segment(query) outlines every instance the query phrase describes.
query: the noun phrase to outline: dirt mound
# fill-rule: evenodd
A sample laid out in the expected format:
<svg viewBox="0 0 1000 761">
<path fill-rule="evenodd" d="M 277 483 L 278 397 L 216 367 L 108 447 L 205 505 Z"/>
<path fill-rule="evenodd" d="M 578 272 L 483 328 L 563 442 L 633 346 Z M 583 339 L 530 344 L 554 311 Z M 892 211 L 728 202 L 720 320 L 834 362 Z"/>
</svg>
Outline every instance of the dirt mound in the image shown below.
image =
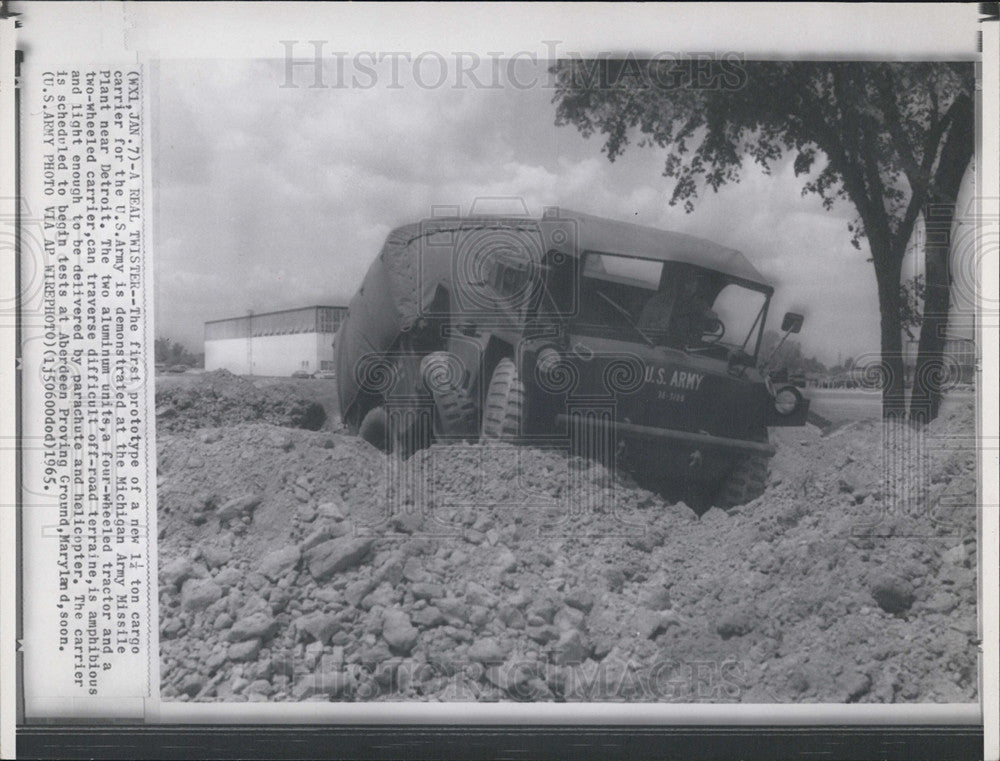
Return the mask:
<svg viewBox="0 0 1000 761">
<path fill-rule="evenodd" d="M 321 405 L 285 387 L 276 386 L 261 388 L 248 379 L 233 374 L 226 370 L 217 370 L 200 375 L 192 382 L 178 386 L 158 387 L 156 393 L 156 423 L 158 432 L 176 432 L 256 421 L 311 430 L 319 430 L 326 420 L 326 412 Z"/>
<path fill-rule="evenodd" d="M 552 700 L 888 702 L 966 702 L 977 698 L 975 439 L 971 406 L 932 424 L 921 436 L 905 426 L 855 422 L 824 438 L 811 429 L 775 430 L 778 446 L 765 495 L 735 511 L 710 510 L 699 519 L 684 503 L 670 504 L 625 476 L 558 451 L 485 445 L 436 446 L 400 463 L 353 437 L 255 424 L 159 436 L 162 695 L 181 700 Z"/>
</svg>

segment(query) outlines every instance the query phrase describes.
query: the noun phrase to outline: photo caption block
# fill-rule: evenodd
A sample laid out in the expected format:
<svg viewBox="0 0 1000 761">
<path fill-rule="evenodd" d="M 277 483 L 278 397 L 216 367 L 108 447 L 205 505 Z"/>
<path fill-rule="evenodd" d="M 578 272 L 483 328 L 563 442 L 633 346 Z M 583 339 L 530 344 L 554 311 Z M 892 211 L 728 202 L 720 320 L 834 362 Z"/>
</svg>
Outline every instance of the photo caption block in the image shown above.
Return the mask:
<svg viewBox="0 0 1000 761">
<path fill-rule="evenodd" d="M 25 161 L 27 210 L 39 232 L 35 250 L 22 249 L 22 271 L 28 257 L 39 274 L 37 294 L 24 293 L 24 419 L 23 444 L 24 640 L 26 713 L 90 713 L 110 699 L 144 698 L 151 694 L 155 657 L 155 553 L 148 540 L 155 535 L 154 491 L 150 477 L 152 456 L 151 373 L 146 369 L 150 327 L 144 206 L 147 194 L 142 69 L 136 67 L 52 68 L 33 73 Z"/>
</svg>

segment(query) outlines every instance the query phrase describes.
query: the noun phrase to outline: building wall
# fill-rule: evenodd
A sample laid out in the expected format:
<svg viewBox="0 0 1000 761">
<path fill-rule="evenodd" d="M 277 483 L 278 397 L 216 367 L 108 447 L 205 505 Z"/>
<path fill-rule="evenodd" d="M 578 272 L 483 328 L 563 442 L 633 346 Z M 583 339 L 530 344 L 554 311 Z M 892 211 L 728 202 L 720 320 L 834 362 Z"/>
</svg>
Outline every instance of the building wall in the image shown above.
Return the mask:
<svg viewBox="0 0 1000 761">
<path fill-rule="evenodd" d="M 226 369 L 236 374 L 249 375 L 289 376 L 298 369 L 313 373 L 325 368 L 324 363 L 333 363 L 333 334 L 311 332 L 239 338 L 206 339 L 205 344 L 205 370 Z"/>
</svg>

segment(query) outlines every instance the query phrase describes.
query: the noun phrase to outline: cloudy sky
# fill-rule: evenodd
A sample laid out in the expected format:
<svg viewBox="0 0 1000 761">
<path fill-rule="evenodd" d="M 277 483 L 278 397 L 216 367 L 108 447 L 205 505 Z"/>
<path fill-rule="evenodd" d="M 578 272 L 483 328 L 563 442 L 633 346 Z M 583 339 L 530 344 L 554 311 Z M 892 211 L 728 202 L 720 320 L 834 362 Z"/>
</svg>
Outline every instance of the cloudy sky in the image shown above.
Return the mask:
<svg viewBox="0 0 1000 761">
<path fill-rule="evenodd" d="M 284 61 L 161 61 L 156 84 L 153 138 L 157 332 L 200 352 L 205 320 L 314 304 L 347 304 L 391 228 L 429 216 L 434 205 L 458 206 L 466 213 L 477 198 L 512 198 L 536 215 L 550 205 L 697 235 L 741 250 L 779 287 L 771 313 L 775 328 L 785 310 L 798 307 L 808 315 L 800 338 L 804 350 L 831 365 L 839 357 L 878 351 L 876 284 L 867 252 L 851 248 L 847 226 L 853 211 L 845 205 L 825 212 L 815 196 L 801 196 L 802 178 L 795 178 L 787 162 L 768 176 L 749 166 L 740 184 L 704 194 L 693 214 L 667 204 L 673 181 L 662 177 L 664 153 L 633 146 L 613 164 L 602 154 L 600 137 L 582 138 L 574 127 L 555 127 L 551 90 L 544 87 L 544 68 L 520 67 L 517 81 L 538 86 L 483 88 L 468 86 L 419 87 L 405 69 L 394 88 L 390 70 L 380 68 L 373 87 L 316 88 L 312 70 L 295 70 L 289 89 Z M 438 76 L 428 68 L 420 81 L 433 85 Z M 338 82 L 333 68 L 324 74 L 324 85 Z"/>
</svg>

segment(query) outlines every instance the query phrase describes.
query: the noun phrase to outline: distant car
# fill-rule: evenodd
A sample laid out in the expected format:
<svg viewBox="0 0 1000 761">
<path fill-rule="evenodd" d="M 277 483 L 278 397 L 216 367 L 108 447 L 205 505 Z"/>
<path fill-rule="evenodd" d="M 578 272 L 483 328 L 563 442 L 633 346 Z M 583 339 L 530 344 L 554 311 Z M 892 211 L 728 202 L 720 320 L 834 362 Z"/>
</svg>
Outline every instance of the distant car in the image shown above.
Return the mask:
<svg viewBox="0 0 1000 761">
<path fill-rule="evenodd" d="M 337 377 L 335 372 L 327 370 L 328 371 L 320 371 L 316 373 L 313 377 L 320 379 L 334 379 Z"/>
<path fill-rule="evenodd" d="M 315 376 L 307 370 L 297 370 L 292 373 L 291 377 L 299 379 L 310 379 Z"/>
<path fill-rule="evenodd" d="M 188 366 L 182 364 L 179 364 L 168 367 L 168 372 L 173 373 L 178 373 L 178 374 L 187 372 Z"/>
<path fill-rule="evenodd" d="M 167 368 L 165 364 L 161 363 L 157 363 L 155 366 L 155 372 L 158 374 L 165 372 Z"/>
</svg>

